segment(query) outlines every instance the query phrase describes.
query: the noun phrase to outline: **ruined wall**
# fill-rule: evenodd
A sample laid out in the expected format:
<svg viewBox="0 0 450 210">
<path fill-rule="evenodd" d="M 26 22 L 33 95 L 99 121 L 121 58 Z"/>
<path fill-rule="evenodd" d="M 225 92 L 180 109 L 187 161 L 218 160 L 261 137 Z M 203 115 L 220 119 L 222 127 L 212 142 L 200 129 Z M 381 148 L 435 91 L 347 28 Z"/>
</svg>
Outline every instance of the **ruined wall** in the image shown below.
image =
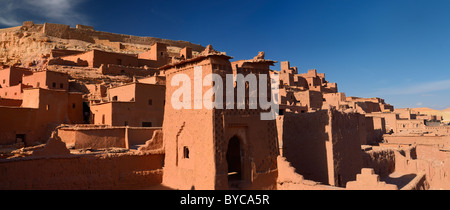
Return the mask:
<svg viewBox="0 0 450 210">
<path fill-rule="evenodd" d="M 184 41 L 176 41 L 164 39 L 149 37 L 142 37 L 127 35 L 117 34 L 106 32 L 96 31 L 90 28 L 86 31 L 86 27 L 78 28 L 70 28 L 70 26 L 66 25 L 47 23 L 45 23 L 43 29 L 43 33 L 47 35 L 65 39 L 74 39 L 88 42 L 95 43 L 94 37 L 99 40 L 108 40 L 111 42 L 120 42 L 138 44 L 147 45 L 151 45 L 157 42 L 160 43 L 164 43 L 170 46 L 173 46 L 181 48 L 188 47 L 192 48 L 195 51 L 200 52 L 205 49 L 203 46 Z"/>
<path fill-rule="evenodd" d="M 373 169 L 369 168 L 364 168 L 361 170 L 361 174 L 357 175 L 356 181 L 354 181 L 348 182 L 346 188 L 349 190 L 398 190 L 398 186 L 391 184 L 386 184 L 386 182 L 380 181 L 380 176 L 375 173 Z"/>
<path fill-rule="evenodd" d="M 58 134 L 63 142 L 64 142 L 69 146 L 76 148 L 74 149 L 88 148 L 97 149 L 114 147 L 121 148 L 129 148 L 136 145 L 142 145 L 146 143 L 146 141 L 151 140 L 153 135 L 155 131 L 162 129 L 160 128 L 148 128 L 126 127 L 92 126 L 94 125 L 85 125 L 79 126 L 64 127 L 58 130 Z"/>
<path fill-rule="evenodd" d="M 345 186 L 346 182 L 354 180 L 362 167 L 361 146 L 361 138 L 365 138 L 365 126 L 361 126 L 360 122 L 363 116 L 356 113 L 343 113 L 332 109 L 334 110 L 323 110 L 310 113 L 297 114 L 287 113 L 283 116 L 277 119 L 278 132 L 281 152 L 297 171 L 296 172 L 303 175 L 307 179 L 335 186 Z"/>
<path fill-rule="evenodd" d="M 119 42 L 111 42 L 108 40 L 103 40 L 95 38 L 94 39 L 95 44 L 97 44 L 110 47 L 117 50 L 123 49 L 125 47 Z"/>
<path fill-rule="evenodd" d="M 138 154 L 126 153 L 124 154 L 75 155 L 51 157 L 36 157 L 18 158 L 10 160 L 0 160 L 0 189 L 4 190 L 108 190 L 141 189 L 160 184 L 162 180 L 162 176 L 163 154 Z"/>
<path fill-rule="evenodd" d="M 296 169 L 292 167 L 290 163 L 284 157 L 278 156 L 277 160 L 278 170 L 277 186 L 277 190 L 342 190 L 345 188 L 339 188 L 320 184 L 320 183 L 304 179 L 302 175 L 296 173 Z"/>
<path fill-rule="evenodd" d="M 74 50 L 58 49 L 52 49 L 51 52 L 51 57 L 54 58 L 66 56 L 79 54 L 84 53 L 84 51 Z"/>
<path fill-rule="evenodd" d="M 124 128 L 118 127 L 115 128 L 113 127 L 97 128 L 93 127 L 91 128 L 63 128 L 58 130 L 58 134 L 63 142 L 65 142 L 68 146 L 72 146 L 76 149 L 87 148 L 97 149 L 114 147 L 121 148 L 126 148 L 125 135 L 126 133 Z"/>
<path fill-rule="evenodd" d="M 396 171 L 407 174 L 425 174 L 427 183 L 429 184 L 429 188 L 433 190 L 439 190 L 441 189 L 446 190 L 450 190 L 450 153 L 446 150 L 439 149 L 437 146 L 423 145 L 418 145 L 415 147 L 411 147 L 395 152 L 396 166 Z"/>
<path fill-rule="evenodd" d="M 299 174 L 303 175 L 306 179 L 321 182 L 325 184 L 329 184 L 329 168 L 333 166 L 328 165 L 327 153 L 331 153 L 331 148 L 327 147 L 326 142 L 331 141 L 329 134 L 329 120 L 327 111 L 318 111 L 313 113 L 309 113 L 297 114 L 287 113 L 283 116 L 279 116 L 277 119 L 277 123 L 279 139 L 279 144 L 281 149 L 280 153 L 289 161 Z"/>
<path fill-rule="evenodd" d="M 435 145 L 441 147 L 450 147 L 450 136 L 432 136 L 406 135 L 402 136 L 390 135 L 384 135 L 384 139 L 385 143 L 397 145 Z"/>
<path fill-rule="evenodd" d="M 362 151 L 362 161 L 363 159 L 362 167 L 365 168 L 370 168 L 374 169 L 375 173 L 381 176 L 381 177 L 385 177 L 394 172 L 395 170 L 395 153 L 393 149 L 385 148 L 386 149 L 380 148 L 375 148 L 374 146 L 374 148 L 367 151 Z"/>
<path fill-rule="evenodd" d="M 63 64 L 75 64 L 81 66 L 87 66 L 91 68 L 94 68 L 94 50 L 90 51 L 78 54 L 63 56 L 59 58 L 63 60 L 61 61 L 60 62 L 58 58 L 55 62 L 55 64 L 65 65 Z M 87 65 L 83 65 L 86 63 L 87 63 Z"/>
<path fill-rule="evenodd" d="M 383 119 L 379 119 L 384 121 L 384 125 L 385 132 L 389 133 L 391 131 L 395 133 L 396 131 L 397 133 L 397 115 L 394 113 L 383 113 L 380 112 L 376 113 L 372 113 L 366 114 L 366 116 L 371 117 L 377 118 L 381 118 Z M 373 122 L 376 123 L 373 125 L 379 125 L 377 122 Z M 381 124 L 380 127 L 381 130 L 383 128 Z M 375 130 L 376 128 L 377 130 L 378 126 L 376 126 Z M 380 123 L 382 123 L 381 121 Z"/>
<path fill-rule="evenodd" d="M 69 39 L 69 32 L 70 26 L 68 25 L 57 24 L 49 23 L 45 23 L 43 29 L 43 33 L 49 36 L 52 36 L 65 39 Z"/>
<path fill-rule="evenodd" d="M 136 67 L 139 66 L 138 58 L 137 55 L 132 55 L 117 53 L 106 52 L 97 50 L 94 50 L 94 57 L 92 67 L 97 68 L 101 66 L 103 64 L 113 64 L 127 66 L 132 66 Z"/>
<path fill-rule="evenodd" d="M 126 75 L 131 77 L 132 76 L 148 76 L 157 75 L 159 72 L 159 70 L 153 69 L 148 69 L 141 67 L 133 67 L 121 65 L 108 64 L 106 65 L 101 65 L 98 69 L 99 73 L 100 73 L 104 75 Z"/>
<path fill-rule="evenodd" d="M 128 127 L 128 143 L 130 146 L 135 145 L 142 145 L 153 138 L 155 132 L 157 131 L 161 131 L 163 129 L 161 128 L 144 128 L 132 127 Z"/>
<path fill-rule="evenodd" d="M 344 187 L 348 181 L 352 181 L 355 180 L 356 176 L 360 171 L 362 167 L 361 144 L 360 138 L 365 138 L 366 134 L 365 125 L 360 123 L 365 123 L 365 116 L 355 113 L 344 113 L 333 109 L 330 111 L 331 125 L 332 129 L 331 132 L 332 136 L 334 167 L 335 169 L 334 174 L 335 186 L 339 186 Z"/>
</svg>

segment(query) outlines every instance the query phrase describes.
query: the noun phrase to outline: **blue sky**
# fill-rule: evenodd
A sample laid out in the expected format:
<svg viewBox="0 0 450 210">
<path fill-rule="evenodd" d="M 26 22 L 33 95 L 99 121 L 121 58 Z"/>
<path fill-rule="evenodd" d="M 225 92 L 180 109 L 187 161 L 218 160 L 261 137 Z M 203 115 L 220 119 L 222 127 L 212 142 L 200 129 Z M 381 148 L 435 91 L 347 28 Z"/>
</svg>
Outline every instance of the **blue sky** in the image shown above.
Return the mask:
<svg viewBox="0 0 450 210">
<path fill-rule="evenodd" d="M 216 50 L 223 51 L 237 59 L 249 59 L 257 55 L 258 51 L 266 51 L 266 58 L 279 61 L 288 60 L 302 72 L 312 68 L 326 74 L 327 80 L 338 83 L 339 91 L 344 92 L 349 96 L 372 97 L 380 97 L 397 107 L 428 107 L 439 109 L 450 108 L 450 0 L 359 0 L 253 1 L 242 0 L 208 1 L 129 0 L 125 1 L 111 0 L 0 0 L 4 6 L 0 8 L 0 27 L 16 26 L 27 20 L 32 20 L 38 23 L 49 22 L 73 25 L 78 24 L 92 25 L 97 30 L 141 36 L 150 36 L 178 40 L 184 40 L 203 45 L 212 44 Z"/>
</svg>

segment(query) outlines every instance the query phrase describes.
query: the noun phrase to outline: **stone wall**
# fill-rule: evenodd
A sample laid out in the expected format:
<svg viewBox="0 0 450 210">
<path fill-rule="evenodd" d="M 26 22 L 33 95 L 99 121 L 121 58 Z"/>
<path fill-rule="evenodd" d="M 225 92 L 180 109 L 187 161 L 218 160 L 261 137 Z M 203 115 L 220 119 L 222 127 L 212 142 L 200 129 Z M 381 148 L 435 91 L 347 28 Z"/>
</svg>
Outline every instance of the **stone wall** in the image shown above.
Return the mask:
<svg viewBox="0 0 450 210">
<path fill-rule="evenodd" d="M 362 152 L 363 162 L 363 167 L 366 168 L 370 168 L 374 169 L 375 173 L 381 175 L 379 176 L 383 177 L 387 176 L 395 171 L 395 150 L 393 149 L 371 149 L 368 151 L 364 151 Z"/>
<path fill-rule="evenodd" d="M 167 44 L 170 46 L 179 47 L 179 48 L 190 47 L 195 51 L 200 52 L 206 49 L 202 46 L 185 41 L 176 41 L 170 40 L 151 37 L 142 37 L 127 35 L 117 34 L 106 32 L 96 31 L 91 28 L 88 30 L 86 30 L 86 26 L 76 28 L 72 28 L 68 25 L 45 23 L 43 29 L 43 33 L 47 35 L 59 38 L 68 39 L 74 39 L 88 42 L 95 43 L 94 37 L 98 40 L 109 40 L 109 42 L 118 42 L 136 44 L 147 45 L 151 45 L 157 42 Z"/>
<path fill-rule="evenodd" d="M 138 76 L 148 76 L 157 75 L 159 72 L 159 70 L 153 69 L 149 69 L 141 67 L 136 67 L 126 66 L 120 65 L 109 64 L 105 65 L 101 65 L 98 69 L 99 73 L 100 73 L 104 75 L 117 75 Z"/>
</svg>

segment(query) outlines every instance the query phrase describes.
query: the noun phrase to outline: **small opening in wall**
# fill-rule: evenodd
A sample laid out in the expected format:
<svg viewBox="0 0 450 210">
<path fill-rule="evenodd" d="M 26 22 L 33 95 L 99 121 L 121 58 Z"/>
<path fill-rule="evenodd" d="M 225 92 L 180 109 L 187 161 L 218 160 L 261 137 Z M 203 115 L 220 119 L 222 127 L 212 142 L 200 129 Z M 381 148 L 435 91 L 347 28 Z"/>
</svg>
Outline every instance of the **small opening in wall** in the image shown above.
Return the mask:
<svg viewBox="0 0 450 210">
<path fill-rule="evenodd" d="M 25 139 L 26 135 L 24 134 L 16 134 L 16 143 L 25 143 Z"/>
<path fill-rule="evenodd" d="M 189 159 L 189 149 L 186 145 L 183 149 L 183 155 L 184 159 Z"/>
<path fill-rule="evenodd" d="M 152 127 L 152 122 L 142 122 L 142 127 Z"/>
</svg>

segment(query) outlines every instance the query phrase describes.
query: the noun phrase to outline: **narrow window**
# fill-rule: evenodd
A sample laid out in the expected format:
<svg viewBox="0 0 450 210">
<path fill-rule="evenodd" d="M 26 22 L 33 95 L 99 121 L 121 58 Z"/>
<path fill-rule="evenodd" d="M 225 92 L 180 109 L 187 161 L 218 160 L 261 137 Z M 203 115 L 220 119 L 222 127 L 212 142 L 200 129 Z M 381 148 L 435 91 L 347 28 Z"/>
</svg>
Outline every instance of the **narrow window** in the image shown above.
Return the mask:
<svg viewBox="0 0 450 210">
<path fill-rule="evenodd" d="M 186 145 L 183 149 L 183 155 L 184 159 L 189 159 L 189 150 L 187 146 Z"/>
<path fill-rule="evenodd" d="M 142 127 L 152 127 L 152 122 L 142 122 Z"/>
<path fill-rule="evenodd" d="M 62 89 L 64 88 L 64 84 L 62 82 L 60 85 L 61 90 Z"/>
<path fill-rule="evenodd" d="M 76 107 L 76 104 L 74 102 L 72 105 L 73 109 L 77 108 Z"/>
<path fill-rule="evenodd" d="M 148 105 L 151 106 L 152 106 L 152 100 L 150 98 L 148 101 Z"/>
<path fill-rule="evenodd" d="M 54 88 L 56 88 L 56 83 L 54 81 L 52 84 L 53 89 Z"/>
</svg>

